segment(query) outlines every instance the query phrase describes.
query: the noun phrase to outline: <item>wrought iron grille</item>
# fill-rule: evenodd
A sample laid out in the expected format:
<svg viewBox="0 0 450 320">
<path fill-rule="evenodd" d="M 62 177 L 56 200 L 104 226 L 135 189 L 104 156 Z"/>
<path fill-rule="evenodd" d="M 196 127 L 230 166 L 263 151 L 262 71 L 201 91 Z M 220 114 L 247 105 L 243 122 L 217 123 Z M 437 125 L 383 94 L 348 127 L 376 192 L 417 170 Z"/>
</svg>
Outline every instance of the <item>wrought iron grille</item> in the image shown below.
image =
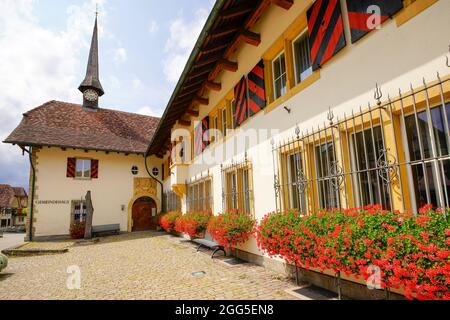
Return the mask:
<svg viewBox="0 0 450 320">
<path fill-rule="evenodd" d="M 205 177 L 201 176 L 200 178 L 188 180 L 186 183 L 187 187 L 187 210 L 190 211 L 204 211 L 202 210 L 212 211 L 213 209 L 212 177 L 208 173 Z"/>
<path fill-rule="evenodd" d="M 231 164 L 225 165 L 221 165 L 222 179 L 222 193 L 223 207 L 226 211 L 231 209 L 244 212 L 253 215 L 254 213 L 253 205 L 254 201 L 253 191 L 252 170 L 251 162 L 250 162 L 247 157 L 246 153 L 243 161 L 237 163 L 233 161 Z"/>
<path fill-rule="evenodd" d="M 399 96 L 395 99 L 389 98 L 382 104 L 382 90 L 377 86 L 375 92 L 376 106 L 369 106 L 364 110 L 360 107 L 357 113 L 343 114 L 342 119 L 336 118 L 332 110 L 328 114 L 328 123 L 302 132 L 298 126 L 293 138 L 277 143 L 272 139 L 274 169 L 274 185 L 277 209 L 295 209 L 305 213 L 314 212 L 320 209 L 345 208 L 379 204 L 386 209 L 417 212 L 423 205 L 428 204 L 445 209 L 449 207 L 450 185 L 450 138 L 449 133 L 450 111 L 450 79 L 448 75 L 443 81 L 438 74 L 436 80 L 428 84 L 423 79 L 423 87 L 415 90 L 412 86 L 406 95 L 399 90 Z"/>
</svg>

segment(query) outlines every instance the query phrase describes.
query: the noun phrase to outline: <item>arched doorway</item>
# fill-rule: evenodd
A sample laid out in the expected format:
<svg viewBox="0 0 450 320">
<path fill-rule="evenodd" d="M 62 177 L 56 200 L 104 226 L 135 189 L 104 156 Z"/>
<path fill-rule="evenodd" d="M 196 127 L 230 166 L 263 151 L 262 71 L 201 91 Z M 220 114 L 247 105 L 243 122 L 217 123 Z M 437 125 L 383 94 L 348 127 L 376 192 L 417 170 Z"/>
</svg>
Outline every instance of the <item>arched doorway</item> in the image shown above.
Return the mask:
<svg viewBox="0 0 450 320">
<path fill-rule="evenodd" d="M 157 204 L 152 198 L 148 197 L 141 197 L 135 201 L 132 207 L 132 232 L 152 230 L 156 230 L 157 224 L 157 219 L 156 215 L 157 211 Z"/>
</svg>

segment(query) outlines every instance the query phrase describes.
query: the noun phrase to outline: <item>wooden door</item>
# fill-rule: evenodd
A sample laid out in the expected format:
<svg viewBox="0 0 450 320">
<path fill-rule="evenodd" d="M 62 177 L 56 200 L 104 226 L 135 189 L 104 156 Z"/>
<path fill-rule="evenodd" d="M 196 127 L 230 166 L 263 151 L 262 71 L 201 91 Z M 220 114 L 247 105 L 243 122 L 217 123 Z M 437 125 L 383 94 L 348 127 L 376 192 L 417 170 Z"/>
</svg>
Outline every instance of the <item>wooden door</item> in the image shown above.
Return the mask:
<svg viewBox="0 0 450 320">
<path fill-rule="evenodd" d="M 157 207 L 155 202 L 152 198 L 144 197 L 146 198 L 141 198 L 137 200 L 134 204 L 132 208 L 132 222 L 133 220 L 132 229 L 133 232 L 138 231 L 156 230 L 157 225 L 156 216 Z"/>
</svg>

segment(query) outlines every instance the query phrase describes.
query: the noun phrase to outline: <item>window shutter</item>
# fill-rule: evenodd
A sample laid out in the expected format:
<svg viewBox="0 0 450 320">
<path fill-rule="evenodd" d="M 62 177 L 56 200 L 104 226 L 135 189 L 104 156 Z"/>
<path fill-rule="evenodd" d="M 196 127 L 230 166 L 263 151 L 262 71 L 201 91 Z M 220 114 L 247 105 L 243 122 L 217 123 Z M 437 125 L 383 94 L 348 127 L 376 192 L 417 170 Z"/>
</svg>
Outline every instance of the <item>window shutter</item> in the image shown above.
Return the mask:
<svg viewBox="0 0 450 320">
<path fill-rule="evenodd" d="M 248 75 L 248 81 L 249 103 L 249 115 L 252 116 L 262 110 L 266 105 L 265 85 L 264 78 L 264 63 L 262 59 L 252 70 Z"/>
<path fill-rule="evenodd" d="M 374 12 L 368 12 L 368 8 L 372 5 L 378 6 L 381 10 L 381 23 L 383 23 L 403 8 L 403 0 L 388 0 L 390 1 L 382 0 L 347 0 L 347 4 L 348 14 L 351 31 L 352 44 L 354 43 L 373 30 L 373 28 L 369 28 L 368 23 L 369 19 L 373 16 Z"/>
<path fill-rule="evenodd" d="M 209 144 L 209 142 L 205 134 L 209 129 L 209 116 L 207 116 L 199 123 L 195 129 L 194 136 L 194 151 L 195 155 L 198 155 L 202 153 L 206 148 Z"/>
<path fill-rule="evenodd" d="M 91 160 L 91 178 L 94 179 L 98 179 L 99 160 Z"/>
<path fill-rule="evenodd" d="M 342 49 L 345 47 L 346 43 L 343 26 L 342 14 L 339 0 L 317 0 L 307 12 L 308 24 L 308 29 L 313 70 L 317 70 L 318 69 Z"/>
<path fill-rule="evenodd" d="M 68 158 L 67 160 L 67 164 L 66 177 L 69 178 L 75 178 L 76 164 L 76 158 Z"/>
<path fill-rule="evenodd" d="M 241 78 L 241 79 L 234 89 L 234 93 L 235 103 L 236 107 L 234 117 L 236 126 L 239 126 L 247 117 L 247 110 L 248 106 L 247 95 L 247 86 L 246 81 L 247 83 L 245 76 Z"/>
</svg>

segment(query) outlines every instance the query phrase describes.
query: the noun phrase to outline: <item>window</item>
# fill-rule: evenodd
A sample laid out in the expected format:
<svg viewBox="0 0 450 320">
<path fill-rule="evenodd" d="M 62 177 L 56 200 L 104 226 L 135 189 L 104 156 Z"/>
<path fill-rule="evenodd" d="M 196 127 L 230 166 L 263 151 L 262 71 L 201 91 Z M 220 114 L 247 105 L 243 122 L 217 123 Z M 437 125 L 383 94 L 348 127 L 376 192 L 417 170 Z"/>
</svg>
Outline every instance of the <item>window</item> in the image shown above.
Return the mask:
<svg viewBox="0 0 450 320">
<path fill-rule="evenodd" d="M 335 175 L 333 172 L 336 165 L 335 157 L 334 142 L 328 142 L 316 147 L 316 159 L 317 181 L 317 186 L 319 197 L 319 207 L 322 209 L 330 209 L 339 207 L 339 185 Z"/>
<path fill-rule="evenodd" d="M 295 74 L 296 84 L 297 84 L 304 80 L 312 74 L 312 65 L 310 55 L 309 41 L 308 36 L 306 31 L 296 39 L 293 43 L 293 53 L 295 70 Z"/>
<path fill-rule="evenodd" d="M 305 189 L 305 185 L 304 180 L 305 180 L 302 155 L 300 152 L 290 154 L 286 157 L 286 161 L 287 177 L 288 184 L 287 197 L 286 201 L 289 208 L 299 210 L 303 213 L 307 211 L 306 204 Z"/>
<path fill-rule="evenodd" d="M 253 192 L 251 176 L 251 170 L 249 165 L 245 165 L 234 165 L 230 168 L 224 169 L 223 173 L 224 185 L 224 190 L 223 194 L 224 198 L 224 204 L 227 210 L 233 209 L 242 211 L 248 214 L 253 214 L 253 207 L 252 203 L 253 199 Z"/>
<path fill-rule="evenodd" d="M 131 171 L 133 175 L 138 175 L 139 172 L 139 168 L 136 166 L 132 166 L 132 167 Z"/>
<path fill-rule="evenodd" d="M 441 106 L 429 109 L 429 113 L 425 111 L 415 113 L 405 117 L 405 125 L 408 148 L 407 156 L 409 157 L 409 172 L 412 177 L 416 209 L 418 209 L 426 204 L 432 204 L 439 207 L 448 206 L 450 193 L 450 160 L 448 128 L 450 121 L 450 103 L 446 104 L 445 108 Z"/>
<path fill-rule="evenodd" d="M 234 98 L 230 103 L 231 121 L 231 128 L 234 129 L 237 127 L 236 122 L 236 101 Z"/>
<path fill-rule="evenodd" d="M 72 203 L 71 223 L 78 223 L 85 222 L 86 218 L 87 208 L 86 201 L 82 200 L 76 200 L 71 202 Z"/>
<path fill-rule="evenodd" d="M 212 188 L 212 182 L 211 178 L 207 178 L 188 184 L 187 205 L 189 211 L 212 211 L 213 207 Z"/>
<path fill-rule="evenodd" d="M 86 179 L 90 179 L 91 177 L 91 160 L 83 159 L 76 159 L 76 165 L 75 178 Z"/>
<path fill-rule="evenodd" d="M 179 196 L 174 192 L 172 191 L 170 191 L 165 194 L 165 196 L 166 202 L 164 211 L 167 212 L 176 211 L 180 211 L 181 209 L 181 200 Z"/>
<path fill-rule="evenodd" d="M 227 132 L 227 108 L 223 108 L 221 111 L 221 128 L 222 136 L 225 137 Z"/>
<path fill-rule="evenodd" d="M 275 100 L 282 96 L 286 94 L 287 86 L 286 66 L 285 61 L 285 55 L 283 51 L 278 57 L 274 59 L 273 64 L 274 98 Z"/>
<path fill-rule="evenodd" d="M 358 133 L 352 134 L 352 170 L 357 173 L 353 177 L 354 183 L 357 187 L 355 197 L 357 198 L 359 206 L 381 204 L 384 209 L 390 209 L 391 205 L 390 189 L 386 187 L 378 172 L 378 164 L 379 160 L 385 160 L 380 153 L 385 147 L 381 127 L 377 126 L 372 129 L 368 129 Z"/>
</svg>

